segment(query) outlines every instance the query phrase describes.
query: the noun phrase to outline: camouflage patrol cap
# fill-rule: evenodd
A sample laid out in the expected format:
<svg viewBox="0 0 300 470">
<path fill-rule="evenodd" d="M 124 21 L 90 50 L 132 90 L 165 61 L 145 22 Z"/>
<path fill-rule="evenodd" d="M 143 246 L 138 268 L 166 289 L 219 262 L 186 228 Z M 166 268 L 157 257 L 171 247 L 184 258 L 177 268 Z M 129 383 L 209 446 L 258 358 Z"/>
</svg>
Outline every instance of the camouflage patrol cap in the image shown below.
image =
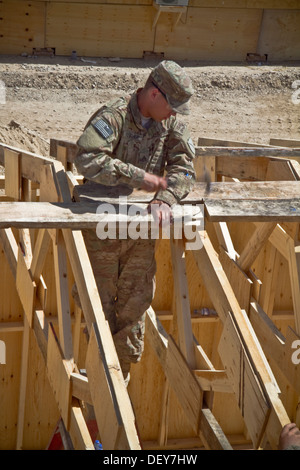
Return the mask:
<svg viewBox="0 0 300 470">
<path fill-rule="evenodd" d="M 165 96 L 169 104 L 174 111 L 183 114 L 189 114 L 189 104 L 188 102 L 194 92 L 191 80 L 186 73 L 184 69 L 174 62 L 165 60 L 156 66 L 152 71 L 149 78 L 152 82 Z"/>
</svg>

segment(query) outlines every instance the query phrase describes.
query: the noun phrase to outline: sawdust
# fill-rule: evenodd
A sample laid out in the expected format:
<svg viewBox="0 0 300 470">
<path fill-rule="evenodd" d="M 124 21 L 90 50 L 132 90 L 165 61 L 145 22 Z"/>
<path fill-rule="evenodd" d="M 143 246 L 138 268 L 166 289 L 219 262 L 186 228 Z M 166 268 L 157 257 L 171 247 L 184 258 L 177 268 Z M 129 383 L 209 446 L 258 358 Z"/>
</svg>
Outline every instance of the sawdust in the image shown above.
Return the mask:
<svg viewBox="0 0 300 470">
<path fill-rule="evenodd" d="M 90 62 L 59 57 L 44 57 L 34 58 L 10 56 L 0 56 L 0 78 L 6 87 L 6 103 L 0 105 L 0 141 L 43 155 L 49 155 L 49 141 L 51 137 L 75 141 L 92 113 L 111 97 L 130 93 L 143 84 L 150 71 L 158 62 L 142 60 L 91 58 Z M 194 62 L 183 62 L 193 81 L 195 92 L 192 102 L 191 115 L 186 119 L 195 143 L 200 136 L 228 140 L 235 140 L 268 144 L 271 137 L 277 137 L 289 139 L 300 139 L 300 105 L 293 103 L 292 98 L 294 90 L 291 85 L 300 79 L 300 64 L 266 65 L 250 64 L 206 64 Z"/>
</svg>

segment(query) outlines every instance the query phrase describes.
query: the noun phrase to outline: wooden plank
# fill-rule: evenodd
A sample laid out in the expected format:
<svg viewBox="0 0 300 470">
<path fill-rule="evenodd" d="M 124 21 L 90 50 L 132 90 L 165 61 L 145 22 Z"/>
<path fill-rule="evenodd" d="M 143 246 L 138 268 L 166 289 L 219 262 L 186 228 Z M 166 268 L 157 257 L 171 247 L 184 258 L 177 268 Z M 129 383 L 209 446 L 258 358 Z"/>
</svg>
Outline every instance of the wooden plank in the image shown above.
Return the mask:
<svg viewBox="0 0 300 470">
<path fill-rule="evenodd" d="M 262 9 L 226 8 L 215 8 L 210 4 L 205 8 L 188 8 L 188 13 L 183 23 L 178 24 L 176 30 L 176 35 L 172 30 L 172 19 L 169 14 L 165 13 L 165 18 L 161 18 L 157 25 L 154 51 L 159 53 L 163 51 L 165 54 L 165 58 L 170 58 L 184 60 L 230 60 L 244 60 L 248 51 L 255 50 L 259 31 Z M 242 33 L 247 29 L 247 37 Z M 218 6 L 222 6 L 220 2 Z M 234 47 L 231 46 L 235 43 Z"/>
<path fill-rule="evenodd" d="M 22 251 L 19 246 L 18 254 L 18 258 L 16 274 L 16 288 L 20 298 L 22 304 L 30 327 L 32 326 L 32 319 L 33 313 L 34 303 L 36 292 L 36 285 L 32 278 L 31 274 L 26 265 Z"/>
<path fill-rule="evenodd" d="M 65 169 L 66 171 L 67 169 L 67 148 L 63 146 L 59 145 L 57 147 L 57 160 L 60 161 Z"/>
<path fill-rule="evenodd" d="M 17 429 L 16 450 L 22 449 L 24 428 L 24 424 L 26 403 L 27 380 L 28 366 L 29 351 L 30 331 L 29 324 L 26 317 L 24 317 L 24 326 L 22 342 L 22 351 L 21 368 L 20 387 L 18 408 Z"/>
<path fill-rule="evenodd" d="M 50 244 L 50 237 L 48 231 L 45 229 L 40 229 L 38 232 L 33 250 L 33 255 L 30 267 L 31 273 L 36 283 L 37 283 L 40 277 L 49 248 Z"/>
<path fill-rule="evenodd" d="M 74 397 L 72 400 L 72 404 L 70 412 L 70 430 L 69 430 L 75 450 L 95 450 L 94 445 L 92 440 L 81 409 L 79 402 Z"/>
<path fill-rule="evenodd" d="M 5 166 L 5 159 L 4 155 L 7 148 L 8 149 L 21 155 L 21 161 L 20 165 L 21 169 L 21 177 L 33 181 L 31 182 L 39 183 L 40 181 L 39 177 L 40 171 L 43 165 L 49 163 L 53 163 L 53 159 L 36 154 L 4 143 L 0 141 L 0 163 Z"/>
<path fill-rule="evenodd" d="M 5 184 L 5 192 L 6 196 L 10 197 L 16 200 L 21 200 L 21 156 L 18 152 L 8 149 L 4 149 L 4 163 L 6 171 Z"/>
<path fill-rule="evenodd" d="M 270 139 L 270 145 L 276 146 L 280 146 L 294 148 L 300 148 L 300 140 L 289 139 L 271 138 Z"/>
<path fill-rule="evenodd" d="M 288 246 L 289 258 L 288 257 L 289 271 L 292 294 L 294 315 L 295 319 L 295 328 L 297 333 L 300 334 L 300 279 L 299 275 L 300 267 L 300 247 L 295 247 L 292 239 L 290 237 Z"/>
<path fill-rule="evenodd" d="M 268 147 L 268 148 L 272 147 L 277 146 L 276 144 L 272 145 L 270 141 L 270 145 L 264 144 L 263 146 L 262 144 L 238 141 L 227 140 L 214 138 L 200 137 L 198 139 L 197 145 L 200 147 L 214 146 L 219 147 L 240 147 L 238 148 L 245 147 Z M 279 145 L 282 147 L 287 147 L 284 145 Z M 293 145 L 293 147 L 297 147 L 297 145 Z M 299 142 L 299 146 L 300 148 L 300 144 Z"/>
<path fill-rule="evenodd" d="M 11 228 L 6 228 L 8 229 L 0 229 L 0 237 L 2 246 L 7 260 L 14 279 L 16 279 L 17 265 L 18 250 L 18 246 L 15 238 Z"/>
<path fill-rule="evenodd" d="M 266 177 L 266 181 L 294 181 L 298 179 L 295 175 L 290 161 L 270 160 L 268 166 Z"/>
<path fill-rule="evenodd" d="M 298 394 L 300 394 L 300 384 L 299 365 L 294 363 L 292 359 L 293 350 L 291 346 L 293 342 L 298 340 L 299 336 L 290 328 L 288 328 L 286 337 L 279 331 L 271 319 L 270 319 L 257 302 L 252 301 L 250 306 L 249 317 L 258 338 L 264 350 L 272 365 L 279 368 L 289 382 Z"/>
<path fill-rule="evenodd" d="M 69 431 L 75 450 L 94 450 L 94 446 L 86 424 L 80 404 L 75 397 L 79 394 L 79 399 L 88 399 L 88 402 L 91 401 L 89 392 L 82 387 L 78 387 L 78 380 L 74 379 L 74 372 L 70 372 L 70 363 L 64 361 L 58 343 L 54 344 L 55 338 L 53 327 L 50 328 L 47 320 L 43 311 L 38 309 L 34 311 L 33 322 L 33 330 L 41 353 L 47 367 L 48 359 L 47 359 L 49 345 L 48 342 L 48 332 L 52 330 L 52 346 L 50 345 L 54 357 L 50 358 L 53 381 L 50 377 L 50 382 L 53 387 L 59 387 L 53 390 L 59 407 L 65 407 L 65 415 L 67 415 L 67 411 L 66 407 L 68 402 L 69 390 L 72 396 L 74 388 L 74 397 L 70 397 L 71 403 L 70 410 Z M 60 381 L 59 373 L 63 380 Z"/>
<path fill-rule="evenodd" d="M 200 387 L 173 338 L 169 336 L 168 341 L 168 347 L 166 361 L 164 370 L 172 388 L 173 388 L 179 401 L 195 432 L 198 432 L 202 405 L 202 391 Z"/>
<path fill-rule="evenodd" d="M 209 193 L 207 190 L 206 183 L 200 182 L 196 182 L 193 188 L 190 192 L 182 201 L 183 204 L 194 203 L 199 203 L 207 199 L 244 200 L 265 200 L 288 199 L 300 198 L 300 182 L 296 181 L 292 181 L 288 183 L 281 181 L 274 182 L 270 181 L 232 182 L 217 182 L 211 181 Z M 110 197 L 106 197 L 106 194 L 99 194 L 99 188 L 97 184 L 84 184 L 76 187 L 75 191 L 76 201 L 84 203 L 95 202 L 110 202 L 117 205 L 119 198 Z M 152 199 L 154 195 L 141 191 L 133 191 L 122 204 L 139 203 L 146 203 Z"/>
<path fill-rule="evenodd" d="M 234 248 L 234 247 L 228 227 L 228 225 L 224 222 L 214 223 L 214 228 L 217 236 L 220 247 L 223 247 L 228 254 L 231 259 L 236 260 L 237 254 Z"/>
<path fill-rule="evenodd" d="M 98 350 L 101 345 L 101 348 L 93 359 L 93 355 L 88 356 L 90 360 L 86 359 L 86 367 L 89 379 L 95 377 L 90 382 L 90 388 L 96 415 L 100 419 L 102 415 L 102 405 L 99 401 L 99 393 L 98 384 L 100 371 L 95 372 L 95 363 L 103 368 L 105 366 L 105 371 L 106 381 L 109 385 L 109 389 L 105 386 L 103 391 L 113 393 L 119 403 L 122 403 L 121 415 L 122 417 L 122 432 L 118 437 L 119 441 L 114 444 L 119 448 L 126 447 L 124 448 L 139 449 L 140 445 L 132 417 L 133 413 L 116 352 L 108 323 L 105 318 L 92 269 L 81 232 L 76 232 L 64 229 L 63 233 L 70 262 L 79 294 L 83 312 L 89 333 L 95 329 L 95 336 L 91 348 Z M 102 426 L 101 422 L 97 421 L 98 427 Z M 104 396 L 101 400 L 106 400 L 109 398 Z M 94 322 L 97 325 L 93 327 Z M 105 365 L 101 366 L 101 362 Z"/>
<path fill-rule="evenodd" d="M 201 430 L 200 434 L 201 438 L 205 443 L 206 448 L 210 449 L 219 450 L 233 450 L 231 445 L 226 437 L 217 421 L 209 408 L 203 408 L 201 414 Z"/>
<path fill-rule="evenodd" d="M 230 222 L 235 221 L 244 222 L 248 221 L 265 222 L 299 222 L 300 218 L 300 203 L 298 199 L 284 200 L 239 200 L 226 200 L 218 201 L 211 199 L 205 199 L 205 206 L 206 214 L 208 220 L 214 222 Z"/>
<path fill-rule="evenodd" d="M 219 258 L 228 279 L 233 290 L 240 307 L 248 312 L 252 293 L 253 283 L 236 262 L 230 258 L 227 252 L 221 247 L 220 252 Z"/>
<path fill-rule="evenodd" d="M 255 448 L 258 448 L 264 432 L 270 412 L 270 406 L 253 369 L 249 358 L 247 352 L 243 346 L 243 342 L 240 337 L 230 313 L 229 313 L 225 322 L 222 336 L 219 344 L 218 351 L 223 362 L 226 366 L 226 370 L 235 394 L 240 409 L 252 441 Z"/>
<path fill-rule="evenodd" d="M 73 399 L 70 414 L 70 433 L 73 442 L 76 449 L 94 449 L 93 442 L 92 442 L 79 405 L 77 401 Z M 43 310 L 41 309 L 35 309 L 33 316 L 32 326 L 38 346 L 46 365 L 47 361 L 48 341 L 48 323 Z M 8 253 L 9 263 L 14 277 L 16 279 L 18 254 L 18 248 L 14 237 L 10 228 L 9 230 L 1 231 L 0 234 Z M 18 435 L 17 447 L 21 446 L 22 430 L 22 423 L 20 420 Z M 57 359 L 62 357 L 57 346 L 54 350 L 54 353 L 56 350 Z M 61 363 L 59 367 L 64 377 L 64 364 Z M 41 271 L 37 268 L 33 270 L 36 275 Z M 55 364 L 53 364 L 53 374 L 56 374 Z M 42 266 L 38 262 L 35 266 Z M 60 394 L 56 391 L 57 396 Z M 19 406 L 23 406 L 21 402 Z M 42 250 L 44 255 L 45 250 Z M 25 389 L 23 386 L 23 392 Z M 60 390 L 62 394 L 64 393 Z"/>
<path fill-rule="evenodd" d="M 45 14 L 46 2 L 34 2 L 27 4 L 21 1 L 15 0 L 8 1 L 4 0 L 1 5 L 1 15 L 3 19 L 2 31 L 2 35 L 0 39 L 0 48 L 1 54 L 20 54 L 21 51 L 32 55 L 32 47 L 41 47 L 44 43 Z"/>
<path fill-rule="evenodd" d="M 194 373 L 203 391 L 211 391 L 225 393 L 232 393 L 232 385 L 230 381 L 227 376 L 227 372 L 223 370 L 193 370 Z"/>
<path fill-rule="evenodd" d="M 63 238 L 61 231 L 58 231 L 56 243 L 53 243 L 53 250 L 54 266 L 56 289 L 57 303 L 59 327 L 59 331 L 60 345 L 64 354 L 64 358 L 70 361 L 74 361 L 71 322 L 71 315 L 69 299 L 69 291 L 67 269 L 67 258 Z"/>
<path fill-rule="evenodd" d="M 258 226 L 240 255 L 237 262 L 240 267 L 243 271 L 248 272 L 268 239 L 275 228 L 277 224 L 272 222 L 270 223 L 265 223 Z"/>
<path fill-rule="evenodd" d="M 16 227 L 21 228 L 70 228 L 74 229 L 95 228 L 103 219 L 103 214 L 97 212 L 99 201 L 95 202 L 81 203 L 19 202 L 1 202 L 0 207 L 0 228 Z M 204 202 L 208 219 L 213 222 L 242 221 L 250 220 L 255 221 L 275 221 L 298 222 L 300 213 L 299 193 L 298 181 L 294 183 L 298 186 L 290 189 L 290 194 L 277 190 L 277 196 L 267 194 L 267 186 L 265 196 L 260 198 L 252 197 L 245 199 L 237 197 L 237 192 L 231 194 L 232 199 L 219 198 L 219 189 L 214 193 L 216 197 L 206 197 Z M 183 202 L 185 204 L 203 203 L 203 193 L 197 189 L 188 196 Z M 118 207 L 115 200 L 109 200 L 117 212 Z M 134 201 L 135 205 L 139 203 L 142 210 L 148 204 Z M 129 216 L 119 218 L 126 224 L 126 220 L 131 220 Z M 152 219 L 150 215 L 144 220 L 150 224 Z M 253 195 L 256 188 L 250 189 Z M 128 199 L 128 206 L 132 201 Z"/>
<path fill-rule="evenodd" d="M 22 448 L 23 440 L 24 425 L 25 413 L 26 402 L 27 382 L 29 359 L 30 331 L 30 327 L 26 315 L 24 315 L 24 326 L 22 342 L 22 354 L 21 367 L 20 390 L 19 396 L 18 417 L 16 448 L 17 450 Z M 28 270 L 31 263 L 32 257 L 32 251 L 29 231 L 26 229 L 22 229 L 19 234 L 20 242 L 23 246 L 24 256 L 24 260 Z"/>
<path fill-rule="evenodd" d="M 280 267 L 279 256 L 278 251 L 271 245 L 266 254 L 265 264 L 265 271 L 266 275 L 264 280 L 262 292 L 263 294 L 260 300 L 262 308 L 270 317 L 273 313 L 275 294 L 277 290 L 278 286 L 278 276 L 280 271 Z"/>
<path fill-rule="evenodd" d="M 219 158 L 223 157 L 282 157 L 288 159 L 294 157 L 300 157 L 300 148 L 281 148 L 275 147 L 271 148 L 263 147 L 217 147 L 218 146 L 198 147 L 195 148 L 196 152 L 196 156 L 200 157 L 214 156 Z"/>
<path fill-rule="evenodd" d="M 191 319 L 188 283 L 186 275 L 184 240 L 174 240 L 172 237 L 170 241 L 171 251 L 171 257 L 173 269 L 174 288 L 175 298 L 175 307 L 176 311 L 175 314 L 178 326 L 178 331 L 179 347 L 191 368 L 195 368 L 195 355 Z"/>
<path fill-rule="evenodd" d="M 97 333 L 95 327 L 92 326 L 86 360 L 86 368 L 90 387 L 91 395 L 95 410 L 99 432 L 104 450 L 139 450 L 140 446 L 135 428 L 135 418 L 129 403 L 123 377 L 116 355 L 112 351 L 108 350 L 104 351 L 100 336 Z M 114 393 L 116 389 L 119 393 Z"/>
<path fill-rule="evenodd" d="M 71 383 L 70 376 L 73 366 L 68 363 L 70 362 L 65 360 L 59 346 L 58 340 L 53 327 L 50 322 L 48 333 L 47 360 L 47 374 L 55 396 L 60 412 L 66 428 L 68 431 L 70 428 L 71 394 Z"/>
<path fill-rule="evenodd" d="M 268 59 L 272 61 L 281 60 L 287 61 L 290 60 L 300 60 L 299 45 L 299 37 L 298 33 L 300 25 L 300 15 L 299 6 L 294 10 L 284 10 L 266 9 L 264 12 L 263 19 L 261 27 L 261 31 L 257 48 L 257 53 L 268 53 Z"/>
<path fill-rule="evenodd" d="M 88 379 L 83 375 L 79 373 L 73 372 L 71 373 L 72 391 L 72 395 L 80 400 L 92 405 L 92 401 L 90 391 Z"/>
<path fill-rule="evenodd" d="M 40 182 L 40 201 L 45 202 L 59 202 L 60 198 L 60 193 L 58 184 L 55 172 L 55 168 L 53 164 L 46 164 L 41 167 L 39 176 Z"/>
<path fill-rule="evenodd" d="M 75 159 L 76 155 L 78 151 L 78 148 L 75 142 L 68 141 L 54 138 L 50 138 L 50 155 L 55 158 L 57 158 L 58 152 L 58 148 L 60 147 L 64 147 L 66 148 L 67 160 L 68 163 L 73 163 Z"/>
<path fill-rule="evenodd" d="M 153 11 L 152 5 L 95 4 L 85 3 L 71 3 L 67 5 L 63 3 L 51 2 L 47 9 L 47 28 L 45 41 L 47 46 L 56 48 L 56 55 L 70 55 L 70 51 L 76 50 L 78 55 L 94 57 L 143 57 L 144 51 L 151 51 L 153 47 L 154 34 L 151 30 Z"/>
<path fill-rule="evenodd" d="M 162 366 L 170 385 L 177 397 L 190 423 L 195 431 L 203 440 L 204 445 L 208 448 L 224 449 L 229 447 L 226 437 L 217 423 L 209 412 L 205 413 L 202 408 L 202 391 L 200 385 L 172 337 L 167 335 L 159 320 L 157 318 L 152 308 L 148 308 L 146 318 L 146 337 L 153 348 Z M 210 424 L 206 421 L 211 418 Z"/>
<path fill-rule="evenodd" d="M 278 386 L 247 316 L 243 310 L 241 310 L 233 292 L 232 288 L 223 270 L 217 255 L 208 237 L 206 232 L 200 232 L 202 243 L 202 249 L 193 252 L 194 257 L 207 290 L 222 323 L 225 324 L 227 318 L 230 312 L 233 317 L 235 327 L 251 362 L 251 367 L 254 371 L 266 396 L 270 403 L 272 410 L 275 413 L 278 424 L 275 428 L 274 434 L 280 426 L 283 427 L 289 420 L 287 414 L 279 397 L 279 390 Z M 239 380 L 239 371 L 235 368 L 235 380 L 237 384 Z M 272 434 L 270 440 L 278 439 L 279 437 Z M 247 371 L 250 373 L 249 380 L 251 379 L 251 369 L 247 366 Z M 269 432 L 273 431 L 269 429 Z"/>
<path fill-rule="evenodd" d="M 269 157 L 247 157 L 243 156 L 239 157 L 235 156 L 228 156 L 226 159 L 221 157 L 216 158 L 216 172 L 218 176 L 233 177 L 237 178 L 241 180 L 251 180 L 265 181 L 266 178 L 266 174 L 269 162 Z M 195 157 L 196 161 L 199 158 L 204 158 L 202 157 Z"/>
<path fill-rule="evenodd" d="M 216 199 L 223 198 L 227 200 L 245 199 L 250 200 L 272 200 L 281 199 L 286 200 L 300 197 L 300 182 L 296 181 L 292 181 L 288 184 L 283 181 L 278 181 L 274 182 L 270 181 L 232 182 L 215 182 L 211 181 L 209 194 L 207 194 L 206 184 L 199 182 L 195 184 L 188 196 L 183 199 L 182 203 L 192 203 L 201 202 L 205 199 Z M 113 205 L 119 203 L 119 198 L 109 197 L 103 194 L 99 196 L 99 188 L 95 185 L 88 185 L 77 185 L 76 190 L 76 194 L 77 200 L 83 203 L 96 202 L 111 202 Z M 146 203 L 152 199 L 154 195 L 141 191 L 134 191 L 127 197 L 127 201 L 122 201 L 123 204 L 138 203 Z M 71 202 L 67 200 L 63 202 Z"/>
</svg>

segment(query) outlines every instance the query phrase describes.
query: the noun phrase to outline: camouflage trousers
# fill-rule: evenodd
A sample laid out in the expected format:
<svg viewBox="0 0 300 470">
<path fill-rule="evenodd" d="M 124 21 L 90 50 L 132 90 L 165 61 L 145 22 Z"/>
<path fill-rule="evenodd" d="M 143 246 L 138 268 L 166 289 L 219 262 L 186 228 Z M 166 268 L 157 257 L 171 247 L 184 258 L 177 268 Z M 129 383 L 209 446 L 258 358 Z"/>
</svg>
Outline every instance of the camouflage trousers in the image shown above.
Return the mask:
<svg viewBox="0 0 300 470">
<path fill-rule="evenodd" d="M 131 239 L 122 240 L 114 239 L 100 240 L 94 230 L 83 230 L 83 234 L 99 293 L 105 316 L 110 326 L 124 378 L 129 374 L 130 364 L 140 360 L 144 347 L 144 333 L 145 313 L 151 304 L 155 290 L 155 273 L 156 269 L 155 254 L 155 240 Z"/>
</svg>

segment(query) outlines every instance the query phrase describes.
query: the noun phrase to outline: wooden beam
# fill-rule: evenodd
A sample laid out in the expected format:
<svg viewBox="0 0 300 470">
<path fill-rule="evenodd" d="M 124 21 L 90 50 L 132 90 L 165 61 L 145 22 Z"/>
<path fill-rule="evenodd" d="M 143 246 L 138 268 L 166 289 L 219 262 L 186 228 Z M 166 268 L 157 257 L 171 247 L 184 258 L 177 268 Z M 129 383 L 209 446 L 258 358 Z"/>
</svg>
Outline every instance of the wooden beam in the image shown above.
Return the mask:
<svg viewBox="0 0 300 470">
<path fill-rule="evenodd" d="M 2 202 L 0 205 L 0 229 L 13 227 L 18 228 L 47 228 L 80 230 L 86 228 L 96 229 L 98 223 L 103 222 L 104 218 L 103 214 L 97 213 L 98 203 L 48 203 Z M 256 222 L 300 222 L 300 199 L 273 200 L 227 200 L 205 199 L 205 216 L 209 222 L 230 222 L 234 221 L 241 222 L 249 221 Z M 144 223 L 148 223 L 149 230 L 153 221 L 151 215 L 142 220 Z M 135 220 L 129 217 L 121 219 L 121 223 L 123 223 L 126 229 L 128 222 Z M 141 210 L 145 209 L 145 204 L 140 204 Z"/>
<path fill-rule="evenodd" d="M 10 197 L 16 200 L 21 200 L 21 154 L 13 150 L 5 149 L 4 152 L 4 164 L 6 169 L 5 186 L 5 192 L 6 196 Z"/>
<path fill-rule="evenodd" d="M 69 299 L 69 292 L 67 268 L 67 259 L 65 247 L 61 231 L 57 231 L 57 238 L 53 245 L 54 269 L 55 275 L 56 290 L 57 302 L 58 316 L 59 326 L 59 332 L 60 344 L 64 353 L 64 358 L 70 361 L 74 361 L 71 322 L 71 315 Z"/>
<path fill-rule="evenodd" d="M 30 327 L 32 327 L 32 321 L 33 311 L 36 293 L 36 285 L 32 278 L 31 272 L 27 267 L 24 257 L 23 252 L 19 246 L 18 253 L 18 259 L 16 271 L 16 288 L 22 304 Z"/>
<path fill-rule="evenodd" d="M 22 350 L 21 369 L 20 388 L 18 410 L 17 432 L 16 449 L 22 449 L 24 428 L 24 423 L 26 402 L 27 382 L 29 359 L 30 330 L 30 326 L 26 315 L 24 312 L 24 327 L 22 341 Z M 27 269 L 29 269 L 31 263 L 32 257 L 32 252 L 30 236 L 28 229 L 21 229 L 20 232 L 20 241 L 23 245 L 24 256 L 24 260 L 26 264 Z"/>
<path fill-rule="evenodd" d="M 239 357 L 242 347 L 245 351 L 249 360 L 247 366 L 249 373 L 249 379 L 258 380 L 261 389 L 258 387 L 252 397 L 256 397 L 261 404 L 266 400 L 270 403 L 271 409 L 271 414 L 275 415 L 274 420 L 277 424 L 273 429 L 268 428 L 269 433 L 268 437 L 273 446 L 277 446 L 279 435 L 283 426 L 289 422 L 289 419 L 282 403 L 279 398 L 279 391 L 278 386 L 247 316 L 240 307 L 233 292 L 232 288 L 223 270 L 217 255 L 208 237 L 206 232 L 199 232 L 202 242 L 202 249 L 193 252 L 194 257 L 208 292 L 222 323 L 227 326 L 232 333 L 228 333 L 224 340 L 222 351 L 226 352 L 224 365 L 229 367 L 229 362 L 235 357 Z M 239 395 L 240 370 L 233 368 L 231 378 L 235 384 L 235 391 L 238 397 Z M 253 428 L 252 437 L 256 436 L 257 444 L 261 436 L 258 431 Z M 242 402 L 251 408 L 256 406 L 252 403 Z M 245 425 L 253 425 L 252 420 Z M 231 337 L 237 339 L 231 343 Z M 267 415 L 268 413 L 268 408 L 264 408 Z M 252 374 L 251 370 L 255 371 L 255 375 Z M 264 427 L 263 421 L 261 421 L 262 427 Z"/>
<path fill-rule="evenodd" d="M 111 399 L 112 393 L 117 403 L 122 404 L 122 410 L 124 409 L 128 416 L 132 413 L 130 400 L 127 392 L 119 362 L 109 327 L 104 315 L 101 302 L 89 258 L 87 253 L 82 234 L 80 231 L 63 230 L 64 237 L 69 258 L 72 268 L 88 330 L 90 334 L 95 330 L 93 338 L 89 347 L 90 352 L 88 356 L 86 360 L 86 368 L 98 426 L 102 430 L 103 440 L 106 433 L 109 440 L 109 433 L 105 431 L 106 427 L 110 423 L 106 420 L 102 422 L 102 408 L 103 400 Z M 130 418 L 127 423 L 123 422 L 122 426 L 117 427 L 123 430 L 113 444 L 121 449 L 123 444 L 126 448 L 139 449 L 140 445 L 135 426 L 134 421 Z M 99 382 L 102 376 L 101 373 L 105 373 L 105 382 L 110 384 L 108 389 L 103 383 L 102 385 L 105 396 L 99 398 Z M 110 407 L 111 411 L 116 411 L 110 418 L 113 422 L 119 422 L 120 416 L 116 414 L 120 408 Z M 110 396 L 105 394 L 110 390 Z M 94 356 L 91 351 L 95 352 Z M 121 413 L 122 420 L 124 417 Z M 112 435 L 110 439 L 114 439 Z"/>
<path fill-rule="evenodd" d="M 241 222 L 251 221 L 256 222 L 299 222 L 300 218 L 300 203 L 299 199 L 284 200 L 278 199 L 273 201 L 271 200 L 226 200 L 218 201 L 211 199 L 205 199 L 205 209 L 207 219 L 212 222 L 234 222 L 232 221 Z"/>
<path fill-rule="evenodd" d="M 288 159 L 292 157 L 300 157 L 300 148 L 282 148 L 274 147 L 270 148 L 266 147 L 215 147 L 217 146 L 199 147 L 197 145 L 196 149 L 196 156 L 200 156 L 231 157 L 281 157 Z"/>
<path fill-rule="evenodd" d="M 233 319 L 230 313 L 228 313 L 219 345 L 218 350 L 222 361 L 225 365 L 228 376 L 230 378 L 233 390 L 250 436 L 255 448 L 258 448 L 265 430 L 270 413 L 270 406 L 266 396 L 260 385 L 256 371 L 253 369 L 249 355 L 243 344 L 243 340 L 240 336 Z"/>
<path fill-rule="evenodd" d="M 73 370 L 73 366 L 71 363 L 71 368 L 69 361 L 65 361 L 62 351 L 61 351 L 57 337 L 51 322 L 48 333 L 47 354 L 47 374 L 51 385 L 63 420 L 66 428 L 69 432 L 70 426 L 70 416 L 72 399 L 70 375 Z"/>
<path fill-rule="evenodd" d="M 233 393 L 231 382 L 228 378 L 226 370 L 213 370 L 195 370 L 193 371 L 203 391 L 209 391 L 225 393 Z"/>
<path fill-rule="evenodd" d="M 243 271 L 248 272 L 259 254 L 261 250 L 266 243 L 277 224 L 272 222 L 270 223 L 264 223 L 259 225 L 253 234 L 242 252 L 239 257 L 237 262 L 240 267 Z"/>
<path fill-rule="evenodd" d="M 266 355 L 272 364 L 279 368 L 288 381 L 300 396 L 300 384 L 299 365 L 293 363 L 292 358 L 293 351 L 292 346 L 293 342 L 299 340 L 299 336 L 289 327 L 285 338 L 272 321 L 257 302 L 253 300 L 250 306 L 249 318 L 253 327 Z"/>
<path fill-rule="evenodd" d="M 212 425 L 213 418 L 211 419 L 210 424 L 206 421 L 212 416 L 208 410 L 205 418 L 205 413 L 202 408 L 202 390 L 196 378 L 172 337 L 168 336 L 152 308 L 147 309 L 146 320 L 146 333 L 145 337 L 152 347 L 177 398 L 183 410 L 195 432 L 202 439 L 205 446 L 209 449 L 216 445 L 217 449 L 225 449 L 230 448 L 226 437 L 220 427 Z"/>
<path fill-rule="evenodd" d="M 95 326 L 93 325 L 90 331 L 90 339 L 86 359 L 86 367 L 90 388 L 91 395 L 94 406 L 99 431 L 102 445 L 105 450 L 140 450 L 140 446 L 135 425 L 135 421 L 134 414 L 131 407 L 122 375 L 116 353 L 112 348 L 104 350 L 101 337 L 99 335 Z"/>
<path fill-rule="evenodd" d="M 191 320 L 191 312 L 190 308 L 188 282 L 186 275 L 184 240 L 174 240 L 172 237 L 170 241 L 171 253 L 171 257 L 173 269 L 174 288 L 175 298 L 175 317 L 177 320 L 179 347 L 191 368 L 196 368 L 195 359 L 195 354 Z"/>
</svg>

